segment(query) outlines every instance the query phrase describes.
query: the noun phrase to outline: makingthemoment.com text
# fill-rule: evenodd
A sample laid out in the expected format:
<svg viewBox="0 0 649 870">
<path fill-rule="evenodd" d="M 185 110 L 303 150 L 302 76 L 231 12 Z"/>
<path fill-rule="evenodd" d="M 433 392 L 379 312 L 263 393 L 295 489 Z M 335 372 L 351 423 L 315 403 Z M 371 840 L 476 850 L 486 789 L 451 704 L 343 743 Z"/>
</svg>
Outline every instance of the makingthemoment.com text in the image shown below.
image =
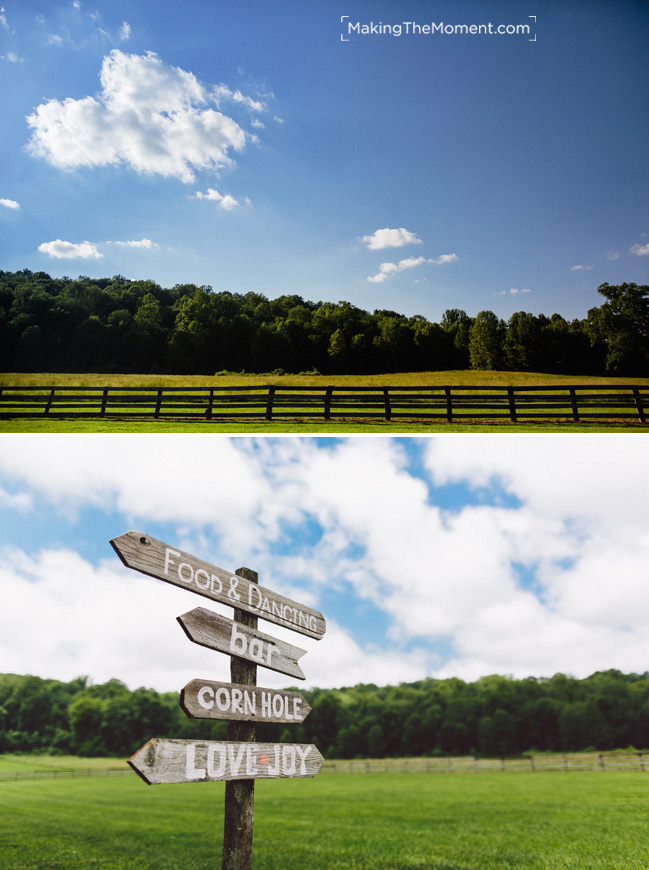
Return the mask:
<svg viewBox="0 0 649 870">
<path fill-rule="evenodd" d="M 496 25 L 490 22 L 483 24 L 446 24 L 442 22 L 435 22 L 420 24 L 414 21 L 404 21 L 392 24 L 372 21 L 368 23 L 355 22 L 351 20 L 349 16 L 341 16 L 342 32 L 341 37 L 357 36 L 388 35 L 399 37 L 404 36 L 465 35 L 530 36 L 532 32 L 532 24 L 504 24 Z"/>
</svg>

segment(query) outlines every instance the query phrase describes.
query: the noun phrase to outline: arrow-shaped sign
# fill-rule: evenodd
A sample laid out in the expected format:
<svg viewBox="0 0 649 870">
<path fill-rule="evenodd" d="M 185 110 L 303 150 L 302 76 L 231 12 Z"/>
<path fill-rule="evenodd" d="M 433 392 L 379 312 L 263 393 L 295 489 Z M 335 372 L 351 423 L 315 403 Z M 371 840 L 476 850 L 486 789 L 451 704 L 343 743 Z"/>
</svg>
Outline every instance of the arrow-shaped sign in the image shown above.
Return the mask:
<svg viewBox="0 0 649 870">
<path fill-rule="evenodd" d="M 314 777 L 318 772 L 324 759 L 314 745 L 300 744 L 287 744 L 151 739 L 138 750 L 127 762 L 148 784 L 155 784 L 208 781 L 297 777 Z"/>
<path fill-rule="evenodd" d="M 177 586 L 188 589 L 207 598 L 239 608 L 261 618 L 317 639 L 323 638 L 326 628 L 325 620 L 321 613 L 227 571 L 170 546 L 143 533 L 130 531 L 110 541 L 125 566 Z"/>
<path fill-rule="evenodd" d="M 297 662 L 307 651 L 242 625 L 204 608 L 198 607 L 176 618 L 189 638 L 196 643 L 214 650 L 238 657 L 273 670 L 302 679 L 306 678 Z"/>
<path fill-rule="evenodd" d="M 180 705 L 187 715 L 192 718 L 218 719 L 281 723 L 302 723 L 312 709 L 299 692 L 282 691 L 238 684 L 230 684 L 205 680 L 194 679 L 181 690 Z"/>
</svg>

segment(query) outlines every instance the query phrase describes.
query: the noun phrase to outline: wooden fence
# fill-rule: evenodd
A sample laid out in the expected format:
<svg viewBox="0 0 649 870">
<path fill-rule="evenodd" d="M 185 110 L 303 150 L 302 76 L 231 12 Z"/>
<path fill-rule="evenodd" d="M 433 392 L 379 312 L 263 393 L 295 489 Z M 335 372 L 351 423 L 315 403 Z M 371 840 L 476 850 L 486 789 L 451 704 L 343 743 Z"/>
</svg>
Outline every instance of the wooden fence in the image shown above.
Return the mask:
<svg viewBox="0 0 649 870">
<path fill-rule="evenodd" d="M 365 760 L 325 760 L 319 773 L 334 774 L 397 774 L 508 772 L 525 772 L 532 773 L 548 771 L 577 772 L 612 772 L 616 771 L 649 772 L 649 754 L 636 752 L 612 752 L 608 753 L 582 753 L 528 756 L 504 758 L 476 758 L 467 756 L 457 757 L 373 759 Z M 53 769 L 6 771 L 0 771 L 0 782 L 43 779 L 80 778 L 133 774 L 131 767 Z"/>
<path fill-rule="evenodd" d="M 603 772 L 624 771 L 649 772 L 649 754 L 634 752 L 614 752 L 610 753 L 586 753 L 535 755 L 506 758 L 444 757 L 429 758 L 365 760 L 351 760 L 325 761 L 320 772 L 335 774 L 407 773 L 468 773 L 491 772 L 530 772 L 561 771 L 565 772 L 592 771 Z"/>
<path fill-rule="evenodd" d="M 0 388 L 0 418 L 130 418 L 177 419 L 202 421 L 245 420 L 276 420 L 316 418 L 327 421 L 337 419 L 421 419 L 454 422 L 501 419 L 516 422 L 523 420 L 631 420 L 645 423 L 649 401 L 649 386 L 592 385 L 502 386 L 432 386 L 414 387 L 326 386 L 320 387 L 252 385 L 205 387 L 117 387 L 5 386 Z"/>
<path fill-rule="evenodd" d="M 0 782 L 9 781 L 13 781 L 68 778 L 82 778 L 130 774 L 132 770 L 124 764 L 124 767 L 99 768 L 39 769 L 26 769 L 14 771 L 0 771 Z"/>
</svg>

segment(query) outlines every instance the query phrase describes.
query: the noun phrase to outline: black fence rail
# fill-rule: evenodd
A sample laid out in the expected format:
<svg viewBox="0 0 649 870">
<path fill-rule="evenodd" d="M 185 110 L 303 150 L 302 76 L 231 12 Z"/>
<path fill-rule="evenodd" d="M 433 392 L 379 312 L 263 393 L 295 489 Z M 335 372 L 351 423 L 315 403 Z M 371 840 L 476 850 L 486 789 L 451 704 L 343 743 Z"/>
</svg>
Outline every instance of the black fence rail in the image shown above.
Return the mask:
<svg viewBox="0 0 649 870">
<path fill-rule="evenodd" d="M 502 386 L 328 386 L 318 387 L 259 385 L 204 387 L 119 387 L 5 386 L 0 388 L 0 419 L 49 417 L 56 418 L 133 418 L 213 420 L 268 420 L 318 418 L 326 421 L 338 419 L 421 419 L 453 422 L 500 419 L 515 422 L 526 420 L 634 420 L 645 424 L 649 402 L 649 386 L 591 384 L 587 385 Z"/>
<path fill-rule="evenodd" d="M 409 773 L 468 773 L 491 772 L 587 772 L 645 772 L 649 770 L 649 754 L 638 752 L 612 752 L 606 753 L 579 753 L 532 755 L 515 757 L 481 758 L 469 756 L 456 757 L 410 758 L 354 760 L 325 760 L 320 772 L 334 774 Z"/>
<path fill-rule="evenodd" d="M 79 768 L 59 769 L 55 768 L 51 769 L 26 769 L 11 771 L 0 771 L 0 782 L 11 781 L 34 780 L 48 779 L 102 777 L 128 774 L 132 773 L 131 769 L 125 765 L 123 768 Z"/>
</svg>

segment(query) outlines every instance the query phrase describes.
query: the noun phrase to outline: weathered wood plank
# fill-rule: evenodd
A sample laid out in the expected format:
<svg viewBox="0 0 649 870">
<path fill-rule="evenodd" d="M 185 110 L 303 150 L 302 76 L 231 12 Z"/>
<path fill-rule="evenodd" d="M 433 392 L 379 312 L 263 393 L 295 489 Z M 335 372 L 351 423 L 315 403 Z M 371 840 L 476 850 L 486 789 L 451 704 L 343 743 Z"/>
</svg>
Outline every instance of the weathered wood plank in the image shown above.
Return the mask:
<svg viewBox="0 0 649 870">
<path fill-rule="evenodd" d="M 297 662 L 306 652 L 305 650 L 234 622 L 212 611 L 198 607 L 176 618 L 191 641 L 209 648 L 300 679 L 305 679 L 305 675 Z"/>
<path fill-rule="evenodd" d="M 312 777 L 317 774 L 323 762 L 323 758 L 315 745 L 233 742 L 157 739 L 151 739 L 138 750 L 127 762 L 148 784 L 158 784 L 250 779 L 276 779 L 294 777 Z"/>
<path fill-rule="evenodd" d="M 300 693 L 238 684 L 230 684 L 205 680 L 193 679 L 181 691 L 180 704 L 186 715 L 193 718 L 252 721 L 250 722 L 302 723 L 311 711 L 310 706 Z"/>
<path fill-rule="evenodd" d="M 246 611 L 258 617 L 320 640 L 326 631 L 326 623 L 321 613 L 227 571 L 170 546 L 143 533 L 130 531 L 110 541 L 125 566 L 208 598 Z"/>
</svg>

